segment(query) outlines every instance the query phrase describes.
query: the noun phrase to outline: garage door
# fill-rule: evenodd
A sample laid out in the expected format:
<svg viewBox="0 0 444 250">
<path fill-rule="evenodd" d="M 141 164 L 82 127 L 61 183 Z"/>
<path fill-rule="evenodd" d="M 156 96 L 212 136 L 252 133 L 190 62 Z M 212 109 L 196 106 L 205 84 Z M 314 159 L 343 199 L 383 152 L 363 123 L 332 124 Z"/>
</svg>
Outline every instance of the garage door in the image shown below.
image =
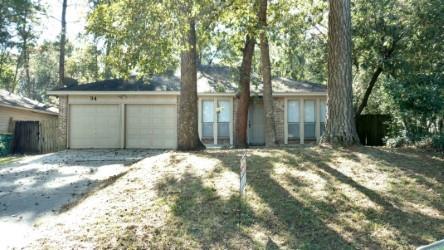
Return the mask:
<svg viewBox="0 0 444 250">
<path fill-rule="evenodd" d="M 120 105 L 70 105 L 70 148 L 120 148 L 120 140 L 121 122 Z"/>
<path fill-rule="evenodd" d="M 172 148 L 176 148 L 177 142 L 177 116 L 176 105 L 126 105 L 126 148 L 154 148 L 159 149 Z"/>
</svg>

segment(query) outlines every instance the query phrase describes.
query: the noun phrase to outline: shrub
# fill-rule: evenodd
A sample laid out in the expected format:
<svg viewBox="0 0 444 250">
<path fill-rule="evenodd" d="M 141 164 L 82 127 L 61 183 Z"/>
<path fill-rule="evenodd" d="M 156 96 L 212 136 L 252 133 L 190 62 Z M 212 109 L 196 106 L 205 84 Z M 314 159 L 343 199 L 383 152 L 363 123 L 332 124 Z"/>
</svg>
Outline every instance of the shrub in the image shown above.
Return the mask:
<svg viewBox="0 0 444 250">
<path fill-rule="evenodd" d="M 411 143 L 409 139 L 407 137 L 401 136 L 396 136 L 398 137 L 386 138 L 385 139 L 385 143 L 387 147 L 392 148 L 396 148 L 406 146 L 410 144 Z"/>
<path fill-rule="evenodd" d="M 439 134 L 432 136 L 432 141 L 431 143 L 433 148 L 440 151 L 444 151 L 444 134 Z"/>
</svg>

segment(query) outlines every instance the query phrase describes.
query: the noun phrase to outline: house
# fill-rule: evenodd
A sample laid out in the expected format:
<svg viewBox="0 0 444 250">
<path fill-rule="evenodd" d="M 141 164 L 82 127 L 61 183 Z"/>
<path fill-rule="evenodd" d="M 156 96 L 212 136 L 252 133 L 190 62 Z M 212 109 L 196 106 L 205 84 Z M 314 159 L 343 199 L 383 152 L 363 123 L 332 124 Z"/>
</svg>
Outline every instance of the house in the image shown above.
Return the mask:
<svg viewBox="0 0 444 250">
<path fill-rule="evenodd" d="M 58 109 L 31 99 L 16 95 L 0 88 L 0 134 L 9 134 L 14 133 L 14 121 L 33 121 L 56 120 L 58 117 Z"/>
<path fill-rule="evenodd" d="M 59 120 L 60 143 L 68 148 L 177 148 L 177 128 L 180 81 L 179 73 L 170 71 L 163 75 L 152 77 L 148 82 L 117 80 L 108 80 L 59 88 L 49 92 L 50 95 L 59 96 L 60 122 Z M 276 127 L 277 131 L 277 139 L 281 144 L 304 143 L 318 140 L 323 131 L 327 92 L 325 85 L 280 78 L 275 78 L 273 82 Z M 220 66 L 200 66 L 198 73 L 198 102 L 199 136 L 206 145 L 233 145 L 235 114 L 237 100 L 236 94 L 238 77 L 235 70 Z M 264 145 L 264 115 L 260 80 L 253 76 L 251 91 L 251 102 L 249 116 L 248 141 L 251 145 Z"/>
</svg>

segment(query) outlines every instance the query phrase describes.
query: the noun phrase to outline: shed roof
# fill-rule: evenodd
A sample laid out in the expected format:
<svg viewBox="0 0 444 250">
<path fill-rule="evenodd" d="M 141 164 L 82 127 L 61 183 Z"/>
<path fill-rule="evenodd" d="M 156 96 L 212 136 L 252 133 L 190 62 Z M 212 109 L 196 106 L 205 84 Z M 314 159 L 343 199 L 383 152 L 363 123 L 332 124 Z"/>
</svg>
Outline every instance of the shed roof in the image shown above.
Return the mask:
<svg viewBox="0 0 444 250">
<path fill-rule="evenodd" d="M 38 102 L 38 101 L 14 94 L 6 90 L 2 89 L 0 89 L 0 105 L 13 108 L 26 109 L 33 111 L 42 112 L 54 115 L 58 115 L 58 109 L 52 106 Z"/>
<path fill-rule="evenodd" d="M 147 80 L 128 80 L 118 79 L 106 80 L 77 85 L 67 86 L 55 89 L 53 91 L 180 91 L 180 70 L 169 71 L 161 75 L 157 75 Z M 239 71 L 237 69 L 224 66 L 206 65 L 198 67 L 197 82 L 198 93 L 235 93 L 237 90 L 237 84 L 239 77 Z M 296 93 L 319 92 L 326 92 L 326 86 L 322 84 L 305 81 L 299 81 L 286 78 L 272 78 L 273 93 Z M 251 91 L 254 93 L 262 93 L 262 83 L 260 79 L 257 75 L 252 75 Z"/>
</svg>

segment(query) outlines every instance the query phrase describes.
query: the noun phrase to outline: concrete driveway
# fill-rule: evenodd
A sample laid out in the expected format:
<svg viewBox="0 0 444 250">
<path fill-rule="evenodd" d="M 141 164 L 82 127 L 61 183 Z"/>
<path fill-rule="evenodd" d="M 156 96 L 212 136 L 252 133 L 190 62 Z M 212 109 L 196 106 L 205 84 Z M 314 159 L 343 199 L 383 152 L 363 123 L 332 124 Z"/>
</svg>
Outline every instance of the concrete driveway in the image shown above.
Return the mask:
<svg viewBox="0 0 444 250">
<path fill-rule="evenodd" d="M 70 150 L 49 154 L 23 157 L 18 161 L 10 164 L 0 165 L 0 248 L 12 248 L 25 244 L 28 239 L 32 238 L 33 226 L 60 213 L 79 202 L 92 191 L 110 184 L 125 173 L 132 164 L 146 157 L 160 153 L 162 151 L 134 150 Z"/>
</svg>

